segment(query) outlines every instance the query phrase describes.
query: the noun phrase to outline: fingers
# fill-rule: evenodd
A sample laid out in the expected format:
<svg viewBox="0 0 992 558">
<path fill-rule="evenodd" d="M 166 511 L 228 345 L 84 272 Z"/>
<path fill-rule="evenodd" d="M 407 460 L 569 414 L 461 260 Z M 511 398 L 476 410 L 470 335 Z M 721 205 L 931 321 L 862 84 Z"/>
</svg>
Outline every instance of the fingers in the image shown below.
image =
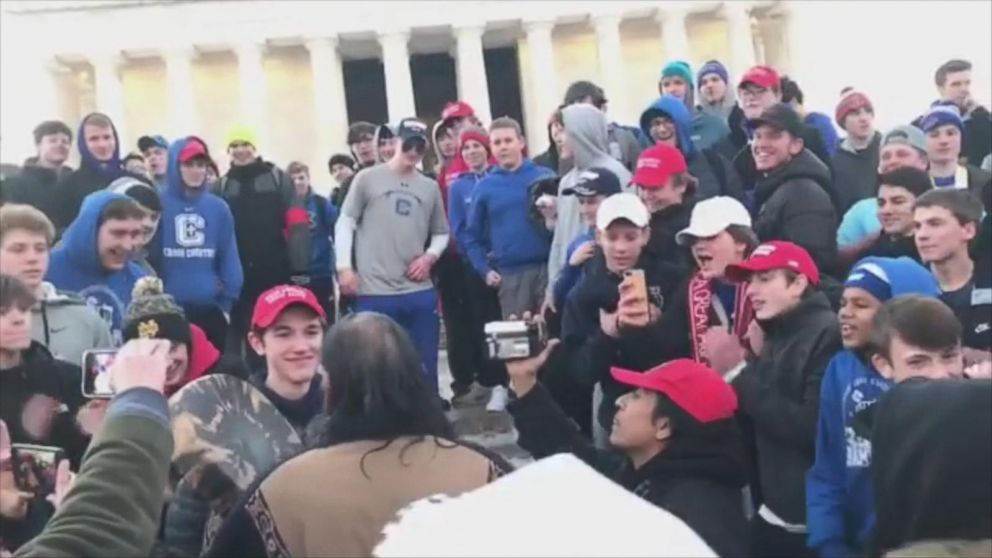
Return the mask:
<svg viewBox="0 0 992 558">
<path fill-rule="evenodd" d="M 0 420 L 0 460 L 6 460 L 11 458 L 11 440 L 7 426 L 5 421 Z"/>
</svg>

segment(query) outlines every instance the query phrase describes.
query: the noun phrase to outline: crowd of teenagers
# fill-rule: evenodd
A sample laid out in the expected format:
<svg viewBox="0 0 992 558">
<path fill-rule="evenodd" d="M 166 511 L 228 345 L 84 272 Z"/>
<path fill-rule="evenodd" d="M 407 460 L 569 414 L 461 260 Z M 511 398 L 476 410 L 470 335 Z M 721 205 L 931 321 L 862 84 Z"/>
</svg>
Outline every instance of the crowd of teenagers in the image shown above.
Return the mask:
<svg viewBox="0 0 992 558">
<path fill-rule="evenodd" d="M 767 66 L 754 66 L 733 82 L 722 62 L 712 60 L 695 72 L 683 61 L 668 63 L 636 127 L 610 121 L 606 93 L 591 81 L 573 82 L 547 125 L 549 149 L 531 159 L 519 122 L 502 116 L 485 126 L 466 102 L 450 102 L 433 126 L 415 116 L 383 125 L 355 121 L 348 130 L 349 154 L 334 154 L 327 163 L 333 195 L 322 197 L 311 185 L 322 178 L 300 161 L 281 167 L 264 159 L 252 129 L 235 126 L 223 141 L 230 167 L 223 175 L 203 138 L 145 135 L 125 158 L 113 122 L 101 112 L 83 117 L 75 134 L 64 122 L 46 121 L 33 130 L 38 152 L 0 185 L 0 401 L 3 420 L 0 537 L 4 555 L 307 556 L 369 555 L 400 508 L 436 493 L 458 495 L 494 482 L 514 469 L 501 455 L 458 438 L 445 411 L 473 405 L 511 414 L 522 447 L 537 459 L 565 451 L 690 526 L 718 556 L 980 556 L 992 553 L 992 116 L 970 96 L 971 63 L 953 59 L 935 70 L 938 99 L 915 120 L 886 131 L 874 128 L 876 99 L 852 87 L 841 92 L 832 117 L 806 108 L 800 85 Z M 253 385 L 303 439 L 305 451 L 257 475 L 220 514 L 176 475 L 168 398 L 200 378 L 233 375 Z M 484 325 L 513 319 L 541 322 L 552 339 L 528 359 L 491 359 Z M 63 454 L 45 497 L 25 486 L 14 462 L 19 443 L 58 447 Z M 108 372 L 116 394 L 109 400 L 83 397 L 81 362 L 87 350 L 121 347 Z M 437 367 L 442 321 L 453 396 L 442 399 Z M 74 138 L 79 152 L 79 169 L 65 166 Z M 231 440 L 225 451 L 239 452 L 245 440 Z"/>
</svg>

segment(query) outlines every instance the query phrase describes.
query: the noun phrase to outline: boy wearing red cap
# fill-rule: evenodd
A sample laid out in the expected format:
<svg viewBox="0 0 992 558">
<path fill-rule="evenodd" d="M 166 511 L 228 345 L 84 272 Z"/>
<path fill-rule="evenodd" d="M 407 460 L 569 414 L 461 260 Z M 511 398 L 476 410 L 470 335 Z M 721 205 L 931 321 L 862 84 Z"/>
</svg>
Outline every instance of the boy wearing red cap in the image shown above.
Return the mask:
<svg viewBox="0 0 992 558">
<path fill-rule="evenodd" d="M 695 201 L 696 179 L 688 173 L 686 161 L 681 151 L 672 145 L 658 144 L 642 152 L 632 180 L 640 197 L 651 214 L 650 228 L 651 238 L 645 250 L 655 264 L 669 266 L 680 273 L 687 273 L 690 266 L 687 252 L 676 243 L 676 234 L 688 226 Z"/>
<path fill-rule="evenodd" d="M 731 280 L 748 282 L 747 291 L 758 323 L 749 330 L 750 357 L 736 336 L 721 328 L 712 328 L 703 341 L 712 366 L 732 384 L 739 398 L 741 411 L 753 422 L 757 467 L 757 486 L 761 491 L 760 507 L 752 522 L 752 556 L 813 556 L 806 544 L 805 474 L 813 464 L 821 382 L 827 363 L 841 347 L 838 321 L 825 295 L 818 288 L 821 274 L 807 251 L 789 242 L 775 241 L 758 246 L 746 262 L 728 267 L 727 274 Z"/>
<path fill-rule="evenodd" d="M 518 398 L 508 406 L 519 434 L 518 443 L 538 459 L 557 453 L 572 453 L 602 474 L 653 504 L 677 516 L 694 529 L 719 556 L 743 556 L 748 554 L 748 532 L 741 502 L 741 493 L 746 477 L 746 467 L 740 434 L 734 416 L 737 406 L 736 393 L 712 369 L 687 359 L 671 361 L 643 373 L 611 368 L 611 377 L 631 391 L 618 399 L 609 439 L 611 449 L 596 449 L 556 404 L 550 393 L 537 379 L 537 373 L 554 345 L 550 347 L 535 359 L 512 361 L 507 364 L 513 390 Z"/>
<path fill-rule="evenodd" d="M 851 90 L 842 96 L 835 110 L 835 118 L 838 126 L 846 132 L 847 136 L 841 141 L 832 161 L 834 176 L 834 183 L 837 187 L 840 206 L 840 214 L 844 214 L 855 202 L 873 197 L 876 192 L 881 140 L 882 136 L 874 127 L 874 107 L 867 95 L 859 91 Z"/>
</svg>

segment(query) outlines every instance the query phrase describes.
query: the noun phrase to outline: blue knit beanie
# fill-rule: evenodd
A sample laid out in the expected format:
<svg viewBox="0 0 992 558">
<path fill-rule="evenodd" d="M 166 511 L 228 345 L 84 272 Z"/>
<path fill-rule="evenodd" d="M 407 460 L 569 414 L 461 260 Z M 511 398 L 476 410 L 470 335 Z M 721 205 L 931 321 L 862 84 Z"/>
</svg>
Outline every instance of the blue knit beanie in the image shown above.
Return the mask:
<svg viewBox="0 0 992 558">
<path fill-rule="evenodd" d="M 729 74 L 725 66 L 720 62 L 716 60 L 709 60 L 701 67 L 697 74 L 697 84 L 701 84 L 704 77 L 710 74 L 716 74 L 723 80 L 725 84 L 729 84 Z"/>
<path fill-rule="evenodd" d="M 844 288 L 855 287 L 863 289 L 883 303 L 897 296 L 913 294 L 936 298 L 940 293 L 940 289 L 932 273 L 917 262 L 907 257 L 892 258 L 868 257 L 856 262 L 844 284 Z"/>
<path fill-rule="evenodd" d="M 956 106 L 940 104 L 932 107 L 923 117 L 920 122 L 920 128 L 926 133 L 940 126 L 949 124 L 956 126 L 963 134 L 963 123 L 960 112 Z"/>
<path fill-rule="evenodd" d="M 671 77 L 676 76 L 681 78 L 692 87 L 693 83 L 693 79 L 691 69 L 688 63 L 684 61 L 677 60 L 669 63 L 664 66 L 661 73 L 661 78 Z"/>
</svg>

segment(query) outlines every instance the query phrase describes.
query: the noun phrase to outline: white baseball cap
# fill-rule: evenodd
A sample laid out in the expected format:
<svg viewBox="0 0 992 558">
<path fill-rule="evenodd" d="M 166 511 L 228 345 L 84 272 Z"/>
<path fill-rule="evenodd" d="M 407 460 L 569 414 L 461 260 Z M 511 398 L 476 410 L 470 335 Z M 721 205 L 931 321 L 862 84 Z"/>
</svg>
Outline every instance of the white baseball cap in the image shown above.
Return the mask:
<svg viewBox="0 0 992 558">
<path fill-rule="evenodd" d="M 605 231 L 615 220 L 624 219 L 629 221 L 639 228 L 646 227 L 650 221 L 650 214 L 647 208 L 637 195 L 630 193 L 619 193 L 606 198 L 600 205 L 597 211 L 596 222 L 598 230 Z"/>
<path fill-rule="evenodd" d="M 725 230 L 732 225 L 751 227 L 752 223 L 750 215 L 746 208 L 737 200 L 731 197 L 723 196 L 717 196 L 697 203 L 693 209 L 689 226 L 676 234 L 676 242 L 681 245 L 689 244 L 695 238 L 706 238 L 714 236 Z"/>
</svg>

